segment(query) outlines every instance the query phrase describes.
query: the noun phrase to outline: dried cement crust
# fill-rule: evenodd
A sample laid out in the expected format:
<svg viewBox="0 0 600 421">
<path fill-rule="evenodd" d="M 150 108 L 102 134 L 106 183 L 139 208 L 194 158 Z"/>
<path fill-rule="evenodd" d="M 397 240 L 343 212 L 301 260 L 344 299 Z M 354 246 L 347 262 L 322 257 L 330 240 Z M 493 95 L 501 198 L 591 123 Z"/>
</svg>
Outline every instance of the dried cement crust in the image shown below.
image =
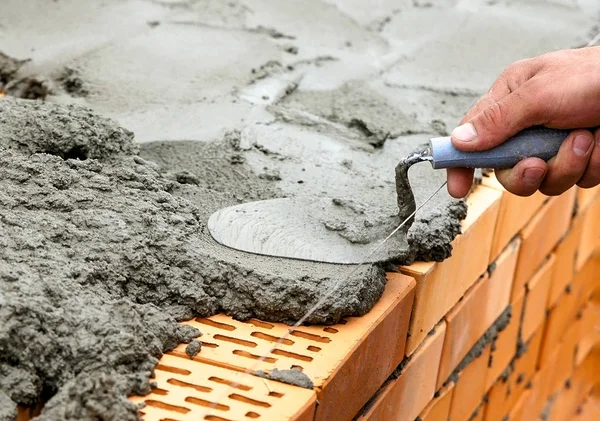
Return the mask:
<svg viewBox="0 0 600 421">
<path fill-rule="evenodd" d="M 0 251 L 0 390 L 19 404 L 32 405 L 43 396 L 51 397 L 39 419 L 137 419 L 136 408 L 125 398 L 130 393 L 143 394 L 149 390 L 148 377 L 161 354 L 200 335 L 196 329 L 176 324 L 176 320 L 224 312 L 239 318 L 255 317 L 273 321 L 295 321 L 344 273 L 332 265 L 314 265 L 238 254 L 215 244 L 205 231 L 203 201 L 211 192 L 193 184 L 179 184 L 173 174 L 163 176 L 153 164 L 127 152 L 135 150 L 130 135 L 113 123 L 76 107 L 50 106 L 27 101 L 3 99 L 0 104 L 0 176 L 0 229 L 3 233 Z M 344 316 L 365 314 L 378 300 L 385 285 L 385 271 L 377 266 L 366 266 L 339 287 L 340 297 L 333 297 L 308 320 L 312 323 L 334 323 Z M 70 118 L 80 127 L 95 127 L 88 145 L 84 139 L 70 142 L 68 133 L 47 130 Z M 63 159 L 74 145 L 101 159 Z M 26 133 L 27 141 L 14 142 L 15 133 Z M 46 123 L 35 127 L 36 115 Z M 15 117 L 27 113 L 26 121 Z M 19 124 L 30 124 L 30 128 L 19 128 Z M 182 192 L 196 202 L 182 198 Z"/>
</svg>

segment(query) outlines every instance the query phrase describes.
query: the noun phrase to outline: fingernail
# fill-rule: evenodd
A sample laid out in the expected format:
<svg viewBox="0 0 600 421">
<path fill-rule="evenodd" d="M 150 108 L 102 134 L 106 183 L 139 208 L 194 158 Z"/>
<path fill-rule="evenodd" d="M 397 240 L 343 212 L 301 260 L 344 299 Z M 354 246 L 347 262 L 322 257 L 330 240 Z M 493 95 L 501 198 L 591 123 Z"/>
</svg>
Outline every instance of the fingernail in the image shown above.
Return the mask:
<svg viewBox="0 0 600 421">
<path fill-rule="evenodd" d="M 477 135 L 474 127 L 471 123 L 467 123 L 457 127 L 452 131 L 451 136 L 461 141 L 466 142 L 470 142 L 476 139 Z"/>
<path fill-rule="evenodd" d="M 541 168 L 527 168 L 524 172 L 523 176 L 526 183 L 530 185 L 538 185 L 541 181 L 545 174 L 545 170 Z"/>
<path fill-rule="evenodd" d="M 593 143 L 589 136 L 583 135 L 579 135 L 574 139 L 572 148 L 574 153 L 578 156 L 582 156 L 586 155 Z"/>
</svg>

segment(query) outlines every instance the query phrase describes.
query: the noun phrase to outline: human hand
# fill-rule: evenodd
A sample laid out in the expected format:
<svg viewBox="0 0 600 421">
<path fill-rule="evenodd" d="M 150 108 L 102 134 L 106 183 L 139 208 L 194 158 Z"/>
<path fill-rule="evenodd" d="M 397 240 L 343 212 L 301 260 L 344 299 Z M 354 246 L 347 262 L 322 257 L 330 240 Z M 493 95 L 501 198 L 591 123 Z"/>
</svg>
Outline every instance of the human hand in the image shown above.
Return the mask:
<svg viewBox="0 0 600 421">
<path fill-rule="evenodd" d="M 468 112 L 456 129 L 452 133 L 452 143 L 457 149 L 465 151 L 477 151 L 489 149 L 502 143 L 508 138 L 529 127 L 539 125 L 559 129 L 574 129 L 560 147 L 558 154 L 547 162 L 537 158 L 528 158 L 521 161 L 512 169 L 495 171 L 498 180 L 508 191 L 520 196 L 528 196 L 539 190 L 547 196 L 559 195 L 575 185 L 584 188 L 589 188 L 600 184 L 600 129 L 594 131 L 579 129 L 600 126 L 600 47 L 589 47 L 580 49 L 559 51 L 514 63 L 503 72 L 489 90 Z M 461 198 L 468 194 L 473 182 L 473 169 L 453 168 L 447 170 L 448 192 L 452 197 Z"/>
</svg>

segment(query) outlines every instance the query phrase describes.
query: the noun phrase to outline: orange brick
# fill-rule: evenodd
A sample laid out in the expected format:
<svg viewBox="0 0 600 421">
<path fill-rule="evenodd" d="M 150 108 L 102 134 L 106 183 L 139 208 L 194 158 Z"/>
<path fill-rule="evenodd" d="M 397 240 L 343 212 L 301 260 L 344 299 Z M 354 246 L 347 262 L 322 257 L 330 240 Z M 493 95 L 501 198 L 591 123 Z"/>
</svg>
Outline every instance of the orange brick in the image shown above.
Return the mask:
<svg viewBox="0 0 600 421">
<path fill-rule="evenodd" d="M 588 208 L 585 213 L 581 238 L 580 241 L 576 263 L 576 270 L 581 269 L 586 262 L 591 256 L 597 247 L 600 239 L 600 199 L 596 199 Z"/>
<path fill-rule="evenodd" d="M 485 409 L 485 403 L 481 403 L 483 404 L 475 411 L 477 412 L 473 414 L 473 418 L 472 418 L 468 421 L 484 421 Z"/>
<path fill-rule="evenodd" d="M 600 185 L 592 188 L 587 189 L 577 188 L 577 199 L 579 210 L 583 210 L 587 209 L 590 204 L 594 202 L 596 198 L 600 195 Z"/>
<path fill-rule="evenodd" d="M 558 390 L 573 373 L 575 360 L 575 353 L 578 339 L 580 335 L 580 326 L 575 322 L 565 334 L 562 339 L 558 344 L 557 357 L 553 372 L 552 378 L 550 381 L 551 392 L 553 393 Z"/>
<path fill-rule="evenodd" d="M 545 330 L 542 348 L 540 355 L 539 365 L 543 367 L 557 349 L 559 344 L 569 325 L 573 323 L 577 312 L 576 304 L 577 296 L 573 286 L 562 294 L 554 308 L 551 309 L 545 325 Z"/>
<path fill-rule="evenodd" d="M 498 380 L 492 387 L 488 395 L 488 401 L 486 407 L 484 421 L 501 421 L 508 415 L 510 410 L 517 402 L 533 377 L 542 336 L 542 328 L 539 331 L 534 334 L 525 351 L 521 357 L 515 360 L 512 365 L 512 370 Z"/>
<path fill-rule="evenodd" d="M 579 215 L 572 221 L 572 226 L 568 234 L 559 244 L 556 249 L 556 263 L 553 272 L 552 283 L 549 295 L 547 308 L 553 307 L 564 290 L 566 286 L 572 282 L 575 271 L 575 263 L 581 237 L 584 219 L 584 215 Z"/>
<path fill-rule="evenodd" d="M 520 239 L 515 239 L 498 259 L 492 272 L 491 276 L 484 275 L 450 311 L 445 317 L 447 330 L 437 384 L 439 388 L 469 351 L 500 315 L 509 304 L 510 291 L 518 254 Z"/>
<path fill-rule="evenodd" d="M 491 240 L 490 235 L 496 222 L 501 194 L 496 190 L 480 186 L 468 197 L 467 202 L 469 207 L 467 217 L 462 223 L 463 234 L 459 235 L 453 242 L 453 255 L 442 263 L 424 262 L 416 262 L 412 265 L 399 267 L 402 272 L 414 278 L 417 283 L 414 308 L 411 320 L 410 333 L 406 349 L 407 355 L 411 355 L 431 330 L 458 301 L 486 270 L 488 265 L 491 246 Z"/>
<path fill-rule="evenodd" d="M 454 390 L 450 412 L 449 421 L 467 421 L 479 406 L 483 397 L 486 393 L 485 386 L 485 375 L 487 369 L 490 353 L 491 344 L 488 344 L 484 349 L 479 357 L 470 362 L 459 374 Z"/>
<path fill-rule="evenodd" d="M 576 352 L 575 363 L 577 365 L 581 364 L 593 347 L 600 339 L 600 303 L 594 301 L 590 301 L 583 311 L 581 321 L 581 338 L 579 341 Z"/>
<path fill-rule="evenodd" d="M 452 400 L 452 396 L 454 391 L 454 383 L 450 382 L 448 385 L 439 390 L 434 398 L 421 413 L 419 416 L 419 421 L 447 421 L 450 413 L 450 408 Z"/>
<path fill-rule="evenodd" d="M 517 350 L 518 337 L 520 328 L 521 314 L 523 309 L 525 289 L 511 302 L 511 317 L 509 322 L 505 329 L 499 333 L 492 346 L 490 361 L 488 365 L 488 369 L 486 376 L 485 389 L 489 390 L 508 365 L 515 355 Z"/>
<path fill-rule="evenodd" d="M 523 414 L 525 409 L 525 405 L 527 402 L 531 393 L 529 390 L 526 390 L 520 397 L 511 410 L 508 417 L 508 421 L 529 421 L 532 419 L 524 418 Z"/>
<path fill-rule="evenodd" d="M 581 411 L 574 417 L 572 421 L 595 421 L 600 420 L 600 401 L 592 397 L 588 397 L 584 402 L 581 407 Z"/>
<path fill-rule="evenodd" d="M 524 312 L 522 320 L 521 333 L 521 337 L 523 341 L 527 342 L 545 319 L 546 315 L 546 305 L 556 259 L 552 254 L 549 259 L 541 266 L 533 277 L 527 284 L 527 291 L 524 307 Z"/>
<path fill-rule="evenodd" d="M 594 255 L 589 259 L 588 259 L 581 269 L 575 274 L 574 284 L 577 288 L 577 294 L 576 307 L 578 308 L 582 307 L 584 303 L 588 301 L 593 292 L 598 286 L 600 282 L 600 256 Z"/>
<path fill-rule="evenodd" d="M 534 374 L 531 384 L 531 388 L 529 393 L 521 415 L 523 421 L 536 419 L 542 412 L 550 396 L 549 390 L 549 386 L 552 376 L 553 366 L 550 364 L 544 367 Z"/>
<path fill-rule="evenodd" d="M 506 191 L 493 174 L 484 177 L 482 183 L 488 187 L 494 188 L 503 192 L 500 204 L 498 216 L 494 231 L 490 261 L 494 261 L 506 246 L 531 219 L 541 207 L 548 198 L 537 191 L 533 196 L 526 197 L 522 197 L 514 195 Z"/>
<path fill-rule="evenodd" d="M 523 239 L 520 250 L 513 288 L 513 294 L 525 285 L 532 276 L 548 254 L 553 250 L 556 245 L 566 234 L 570 226 L 575 199 L 576 189 L 571 189 L 559 197 L 552 197 L 534 217 L 530 222 L 522 231 L 521 235 Z"/>
<path fill-rule="evenodd" d="M 434 395 L 445 332 L 445 322 L 441 322 L 436 328 L 434 333 L 426 338 L 421 345 L 414 353 L 400 374 L 398 378 L 387 382 L 371 405 L 364 409 L 356 419 L 358 421 L 413 421 L 425 408 Z M 346 403 L 341 401 L 340 406 Z"/>
<path fill-rule="evenodd" d="M 334 419 L 347 420 L 352 419 L 382 385 L 404 358 L 404 349 L 414 294 L 415 280 L 399 273 L 390 273 L 383 295 L 370 312 L 361 317 L 350 317 L 333 326 L 303 326 L 294 331 L 276 350 L 272 351 L 274 342 L 287 335 L 290 326 L 280 323 L 266 323 L 256 320 L 240 321 L 221 314 L 205 318 L 198 318 L 183 323 L 199 328 L 202 332 L 202 350 L 191 361 L 185 352 L 185 343 L 179 346 L 169 354 L 192 363 L 205 363 L 238 371 L 247 371 L 299 368 L 313 381 L 319 404 L 311 419 L 320 420 Z M 255 410 L 266 419 L 274 419 L 268 409 Z M 269 356 L 263 361 L 258 361 L 257 356 Z"/>
</svg>

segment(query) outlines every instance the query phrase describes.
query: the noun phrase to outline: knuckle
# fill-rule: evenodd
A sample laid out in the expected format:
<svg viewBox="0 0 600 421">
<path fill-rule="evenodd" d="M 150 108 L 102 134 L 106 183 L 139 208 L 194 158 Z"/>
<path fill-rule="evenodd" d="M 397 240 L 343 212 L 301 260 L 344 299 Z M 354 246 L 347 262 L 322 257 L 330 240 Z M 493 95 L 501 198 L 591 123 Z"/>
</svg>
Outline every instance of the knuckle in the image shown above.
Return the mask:
<svg viewBox="0 0 600 421">
<path fill-rule="evenodd" d="M 498 127 L 501 127 L 506 117 L 506 112 L 505 108 L 501 103 L 497 102 L 492 104 L 486 108 L 482 111 L 482 117 L 481 124 L 488 130 L 492 130 Z"/>
<path fill-rule="evenodd" d="M 562 194 L 570 188 L 571 186 L 560 185 L 556 183 L 542 183 L 542 184 L 539 189 L 541 193 L 547 196 L 558 196 Z"/>
</svg>

